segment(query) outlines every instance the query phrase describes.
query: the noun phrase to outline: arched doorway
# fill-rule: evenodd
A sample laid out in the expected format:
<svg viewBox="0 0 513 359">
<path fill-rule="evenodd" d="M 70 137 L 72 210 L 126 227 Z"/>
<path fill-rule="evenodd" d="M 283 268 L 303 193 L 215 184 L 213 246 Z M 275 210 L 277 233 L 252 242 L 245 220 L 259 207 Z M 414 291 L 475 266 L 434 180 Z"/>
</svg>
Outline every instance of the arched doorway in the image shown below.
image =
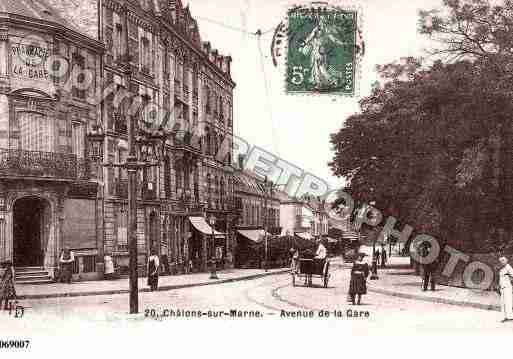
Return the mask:
<svg viewBox="0 0 513 359">
<path fill-rule="evenodd" d="M 24 197 L 16 201 L 13 208 L 13 239 L 14 251 L 13 255 L 14 265 L 18 267 L 29 266 L 44 266 L 44 254 L 46 249 L 50 216 L 50 206 L 46 200 L 36 197 Z"/>
</svg>

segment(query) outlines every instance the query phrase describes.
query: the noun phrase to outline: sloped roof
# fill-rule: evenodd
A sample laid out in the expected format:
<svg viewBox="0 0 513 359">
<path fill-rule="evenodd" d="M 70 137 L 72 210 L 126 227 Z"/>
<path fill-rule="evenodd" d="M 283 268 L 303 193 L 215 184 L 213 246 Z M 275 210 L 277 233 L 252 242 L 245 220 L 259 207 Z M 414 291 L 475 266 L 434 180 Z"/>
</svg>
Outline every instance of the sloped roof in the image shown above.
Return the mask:
<svg viewBox="0 0 513 359">
<path fill-rule="evenodd" d="M 76 27 L 65 19 L 52 7 L 44 0 L 0 0 L 0 13 L 5 13 L 18 15 L 51 22 L 59 24 L 76 30 Z"/>
</svg>

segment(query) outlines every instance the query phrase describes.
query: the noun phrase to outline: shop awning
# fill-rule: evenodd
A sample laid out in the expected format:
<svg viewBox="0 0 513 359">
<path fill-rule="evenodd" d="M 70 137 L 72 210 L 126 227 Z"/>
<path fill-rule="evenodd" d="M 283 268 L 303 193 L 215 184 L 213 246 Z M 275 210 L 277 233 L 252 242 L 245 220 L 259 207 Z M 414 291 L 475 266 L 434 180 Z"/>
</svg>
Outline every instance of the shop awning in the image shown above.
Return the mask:
<svg viewBox="0 0 513 359">
<path fill-rule="evenodd" d="M 203 234 L 212 236 L 212 232 L 216 238 L 224 238 L 225 234 L 216 230 L 213 231 L 212 227 L 207 223 L 204 217 L 188 217 L 190 222 L 196 230 Z"/>
<path fill-rule="evenodd" d="M 303 239 L 308 240 L 314 240 L 314 237 L 308 232 L 295 232 L 295 235 Z"/>
<path fill-rule="evenodd" d="M 244 237 L 256 243 L 259 243 L 263 241 L 265 237 L 265 233 L 267 233 L 262 229 L 249 229 L 241 230 L 243 229 L 239 230 L 238 229 L 238 233 Z M 267 239 L 271 239 L 272 235 L 268 233 L 267 234 Z"/>
</svg>

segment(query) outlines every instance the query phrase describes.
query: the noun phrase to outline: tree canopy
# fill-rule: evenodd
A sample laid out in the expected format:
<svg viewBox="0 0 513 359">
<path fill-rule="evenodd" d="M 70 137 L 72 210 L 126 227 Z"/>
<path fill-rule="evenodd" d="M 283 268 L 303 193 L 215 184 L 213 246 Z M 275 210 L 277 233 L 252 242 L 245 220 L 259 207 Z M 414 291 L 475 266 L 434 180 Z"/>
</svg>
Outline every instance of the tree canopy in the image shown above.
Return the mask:
<svg viewBox="0 0 513 359">
<path fill-rule="evenodd" d="M 511 121 L 513 93 L 512 71 L 507 70 L 513 62 L 513 4 L 510 0 L 498 7 L 481 0 L 467 1 L 447 0 L 443 9 L 420 12 L 420 31 L 441 41 L 440 47 L 431 53 L 439 58 L 428 66 L 418 59 L 409 58 L 377 67 L 383 81 L 373 89 L 371 95 L 360 101 L 361 111 L 347 118 L 343 127 L 330 137 L 336 155 L 330 165 L 335 175 L 348 178 L 348 190 L 358 201 L 376 201 L 376 207 L 404 223 L 412 225 L 417 231 L 431 234 L 457 247 L 473 251 L 513 249 L 508 247 L 512 228 L 513 176 L 511 161 L 513 150 L 513 126 Z"/>
</svg>

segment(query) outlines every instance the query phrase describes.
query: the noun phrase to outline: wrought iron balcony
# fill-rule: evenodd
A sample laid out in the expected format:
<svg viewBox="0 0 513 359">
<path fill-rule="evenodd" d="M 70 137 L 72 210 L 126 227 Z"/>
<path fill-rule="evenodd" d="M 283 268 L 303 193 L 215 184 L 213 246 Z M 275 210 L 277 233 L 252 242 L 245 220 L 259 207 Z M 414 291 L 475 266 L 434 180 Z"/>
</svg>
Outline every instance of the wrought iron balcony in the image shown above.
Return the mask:
<svg viewBox="0 0 513 359">
<path fill-rule="evenodd" d="M 20 150 L 8 149 L 0 149 L 0 176 L 5 177 L 24 177 L 72 181 L 79 180 L 88 180 L 90 177 L 90 170 L 89 161 L 84 159 L 78 159 L 76 155 L 65 153 Z"/>
</svg>

